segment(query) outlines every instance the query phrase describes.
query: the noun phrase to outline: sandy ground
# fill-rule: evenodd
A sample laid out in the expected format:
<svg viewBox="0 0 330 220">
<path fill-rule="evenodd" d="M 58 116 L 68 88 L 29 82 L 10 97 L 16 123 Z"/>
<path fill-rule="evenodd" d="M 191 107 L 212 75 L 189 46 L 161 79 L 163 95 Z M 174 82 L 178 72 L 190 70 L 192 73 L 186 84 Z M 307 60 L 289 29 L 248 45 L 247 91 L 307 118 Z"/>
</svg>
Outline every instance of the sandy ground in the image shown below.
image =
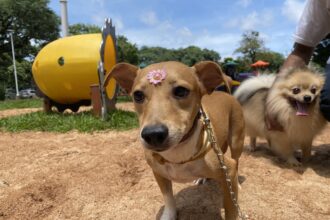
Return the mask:
<svg viewBox="0 0 330 220">
<path fill-rule="evenodd" d="M 137 129 L 129 131 L 121 132 L 110 131 L 87 134 L 72 132 L 63 134 L 40 132 L 30 132 L 14 133 L 0 132 L 0 219 L 109 219 L 141 220 L 158 218 L 163 209 L 163 202 L 161 194 L 149 168 L 144 159 L 142 149 L 139 143 Z M 304 167 L 292 169 L 286 166 L 264 147 L 264 143 L 260 141 L 258 150 L 253 153 L 245 151 L 241 157 L 239 170 L 241 183 L 240 198 L 239 202 L 242 210 L 251 219 L 330 219 L 330 125 L 314 142 L 313 156 L 310 162 Z M 179 219 L 219 219 L 219 206 L 221 202 L 221 193 L 212 181 L 204 185 L 196 186 L 191 183 L 174 185 L 178 210 Z M 9 110 L 0 112 L 1 117 L 29 112 L 29 110 Z M 130 110 L 132 106 L 120 103 L 119 108 Z"/>
</svg>

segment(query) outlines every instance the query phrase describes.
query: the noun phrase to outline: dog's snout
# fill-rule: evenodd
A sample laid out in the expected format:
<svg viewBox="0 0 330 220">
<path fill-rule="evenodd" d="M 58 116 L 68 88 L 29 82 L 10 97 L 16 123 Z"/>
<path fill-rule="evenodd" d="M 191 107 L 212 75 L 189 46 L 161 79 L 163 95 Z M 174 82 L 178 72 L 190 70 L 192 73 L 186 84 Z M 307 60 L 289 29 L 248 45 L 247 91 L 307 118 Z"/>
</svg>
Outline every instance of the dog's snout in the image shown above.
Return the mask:
<svg viewBox="0 0 330 220">
<path fill-rule="evenodd" d="M 165 141 L 168 136 L 168 128 L 164 125 L 160 124 L 162 125 L 153 125 L 144 127 L 141 133 L 142 138 L 146 141 L 149 145 L 158 147 L 162 145 Z"/>
<path fill-rule="evenodd" d="M 308 103 L 311 102 L 312 98 L 311 96 L 307 95 L 305 95 L 304 98 L 304 102 Z"/>
</svg>

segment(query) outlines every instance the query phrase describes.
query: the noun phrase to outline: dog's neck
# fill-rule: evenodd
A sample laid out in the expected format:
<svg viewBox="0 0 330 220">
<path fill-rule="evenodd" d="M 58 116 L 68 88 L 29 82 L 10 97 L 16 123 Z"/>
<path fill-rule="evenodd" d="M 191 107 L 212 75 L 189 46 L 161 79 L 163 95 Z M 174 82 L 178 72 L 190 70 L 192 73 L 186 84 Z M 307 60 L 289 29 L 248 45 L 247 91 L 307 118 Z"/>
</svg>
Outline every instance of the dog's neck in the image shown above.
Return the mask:
<svg viewBox="0 0 330 220">
<path fill-rule="evenodd" d="M 168 162 L 169 163 L 181 164 L 195 160 L 202 156 L 203 156 L 206 151 L 203 146 L 205 145 L 204 136 L 204 126 L 201 120 L 197 119 L 194 126 L 195 128 L 191 131 L 187 133 L 187 135 L 191 132 L 187 138 L 183 138 L 183 140 L 177 145 L 165 151 L 153 154 L 160 163 Z"/>
<path fill-rule="evenodd" d="M 201 115 L 200 112 L 198 112 L 194 120 L 193 124 L 191 128 L 183 137 L 179 144 L 186 141 L 186 140 L 192 136 L 196 128 L 196 127 Z"/>
</svg>

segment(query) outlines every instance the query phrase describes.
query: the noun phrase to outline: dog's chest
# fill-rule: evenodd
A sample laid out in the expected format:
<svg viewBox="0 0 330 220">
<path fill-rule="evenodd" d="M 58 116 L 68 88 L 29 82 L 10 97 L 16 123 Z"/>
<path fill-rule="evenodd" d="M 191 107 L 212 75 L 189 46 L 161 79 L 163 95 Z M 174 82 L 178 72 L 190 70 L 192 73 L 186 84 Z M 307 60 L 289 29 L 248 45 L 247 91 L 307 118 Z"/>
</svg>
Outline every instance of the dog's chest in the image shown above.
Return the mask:
<svg viewBox="0 0 330 220">
<path fill-rule="evenodd" d="M 204 165 L 198 164 L 200 162 L 196 161 L 198 162 L 191 162 L 184 164 L 170 164 L 172 163 L 158 164 L 157 166 L 157 170 L 160 174 L 168 179 L 172 180 L 172 181 L 184 183 L 185 182 L 190 182 L 198 178 L 202 177 L 201 169 L 200 168 Z"/>
<path fill-rule="evenodd" d="M 319 118 L 314 118 L 310 117 L 302 118 L 293 117 L 293 118 L 290 122 L 288 127 L 287 128 L 288 135 L 292 142 L 296 143 L 299 142 L 303 143 L 311 141 L 315 135 L 316 134 L 321 130 L 324 125 L 321 120 L 317 119 Z"/>
</svg>

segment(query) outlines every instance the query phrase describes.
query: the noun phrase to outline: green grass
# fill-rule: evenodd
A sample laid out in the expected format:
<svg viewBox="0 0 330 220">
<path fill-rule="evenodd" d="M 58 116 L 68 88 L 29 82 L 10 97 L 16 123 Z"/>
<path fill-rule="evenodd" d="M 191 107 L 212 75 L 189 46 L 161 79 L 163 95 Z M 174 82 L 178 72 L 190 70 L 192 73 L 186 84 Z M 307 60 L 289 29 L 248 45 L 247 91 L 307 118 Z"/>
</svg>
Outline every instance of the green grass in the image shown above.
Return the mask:
<svg viewBox="0 0 330 220">
<path fill-rule="evenodd" d="M 43 107 L 43 99 L 37 98 L 33 98 L 35 99 L 26 99 L 10 100 L 0 101 L 0 111 L 3 110 L 11 109 L 32 108 L 39 108 Z M 132 100 L 130 96 L 118 96 L 117 98 L 117 102 L 119 103 L 128 102 L 132 102 Z"/>
<path fill-rule="evenodd" d="M 95 131 L 110 130 L 127 130 L 132 129 L 138 127 L 138 122 L 136 114 L 132 112 L 120 110 L 116 110 L 109 113 L 109 118 L 105 121 L 103 121 L 99 118 L 94 117 L 90 111 L 75 114 L 69 113 L 65 114 L 57 113 L 52 113 L 48 114 L 41 111 L 22 115 L 5 118 L 0 119 L 0 130 L 12 132 L 29 131 L 38 131 L 59 132 L 64 133 L 72 130 L 76 130 L 80 132 L 86 132 L 90 133 Z"/>
<path fill-rule="evenodd" d="M 117 99 L 118 104 L 119 103 L 128 102 L 132 102 L 132 98 L 130 96 L 124 95 L 122 96 L 118 96 Z"/>
<path fill-rule="evenodd" d="M 36 108 L 41 107 L 43 106 L 43 102 L 42 99 L 36 98 L 34 99 L 26 99 L 10 100 L 0 101 L 0 110 L 14 109 L 21 108 Z"/>
</svg>

